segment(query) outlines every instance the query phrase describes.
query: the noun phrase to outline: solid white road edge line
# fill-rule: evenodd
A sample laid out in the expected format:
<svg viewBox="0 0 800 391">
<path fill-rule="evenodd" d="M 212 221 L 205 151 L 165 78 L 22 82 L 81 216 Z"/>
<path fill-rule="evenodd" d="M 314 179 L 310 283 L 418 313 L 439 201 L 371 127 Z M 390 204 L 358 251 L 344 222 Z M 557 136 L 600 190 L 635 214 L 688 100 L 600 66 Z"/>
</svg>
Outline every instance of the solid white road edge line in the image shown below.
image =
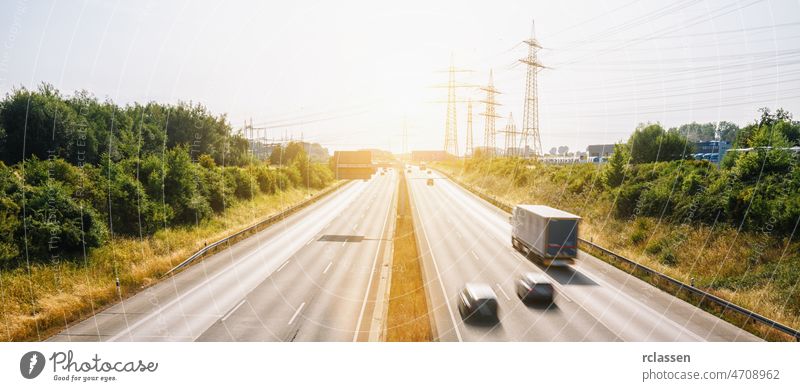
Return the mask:
<svg viewBox="0 0 800 391">
<path fill-rule="evenodd" d="M 459 342 L 463 341 L 450 304 L 439 270 L 438 266 L 425 230 L 424 228 L 424 224 L 420 224 L 420 229 L 422 230 L 425 240 L 428 245 L 429 253 L 433 262 L 435 271 L 443 294 L 445 303 L 447 307 L 457 338 Z M 421 215 L 420 217 L 420 223 L 422 223 Z"/>
<path fill-rule="evenodd" d="M 382 246 L 379 240 L 373 262 L 373 263 L 363 301 L 362 305 L 356 325 L 353 340 L 353 342 L 357 342 L 360 329 L 367 303 L 368 297 L 375 271 L 379 254 Z M 385 232 L 384 233 L 392 209 L 391 204 L 387 210 L 382 229 L 379 236 L 383 237 Z M 390 202 L 395 198 L 392 195 Z M 371 206 L 367 208 L 371 208 Z"/>
</svg>

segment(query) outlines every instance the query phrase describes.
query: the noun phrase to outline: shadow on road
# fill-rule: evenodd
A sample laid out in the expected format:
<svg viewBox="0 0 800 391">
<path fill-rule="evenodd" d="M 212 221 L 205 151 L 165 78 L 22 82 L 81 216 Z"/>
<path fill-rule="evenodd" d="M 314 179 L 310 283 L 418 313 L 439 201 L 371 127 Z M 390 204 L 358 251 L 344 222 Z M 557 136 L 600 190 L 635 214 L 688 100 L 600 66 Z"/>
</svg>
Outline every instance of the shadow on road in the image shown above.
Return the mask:
<svg viewBox="0 0 800 391">
<path fill-rule="evenodd" d="M 526 307 L 532 309 L 544 311 L 549 312 L 557 312 L 561 310 L 554 301 L 549 303 L 543 302 L 525 302 Z"/>
<path fill-rule="evenodd" d="M 598 285 L 596 282 L 570 267 L 554 267 L 546 267 L 542 270 L 559 283 L 565 285 Z"/>
</svg>

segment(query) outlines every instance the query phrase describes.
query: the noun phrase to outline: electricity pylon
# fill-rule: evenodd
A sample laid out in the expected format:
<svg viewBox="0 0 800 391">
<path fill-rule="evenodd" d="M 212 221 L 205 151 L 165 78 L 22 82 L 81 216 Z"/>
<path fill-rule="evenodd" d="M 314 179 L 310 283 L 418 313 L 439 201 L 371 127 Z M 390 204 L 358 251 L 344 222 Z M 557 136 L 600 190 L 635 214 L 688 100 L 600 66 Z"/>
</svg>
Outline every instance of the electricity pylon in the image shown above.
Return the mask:
<svg viewBox="0 0 800 391">
<path fill-rule="evenodd" d="M 524 149 L 528 144 L 529 138 L 532 142 L 532 152 L 537 156 L 542 156 L 541 143 L 539 128 L 538 97 L 538 90 L 537 77 L 539 69 L 544 67 L 538 60 L 538 52 L 541 47 L 535 37 L 535 24 L 532 26 L 531 37 L 523 42 L 528 45 L 528 57 L 518 60 L 527 65 L 526 86 L 526 90 L 523 114 L 523 124 L 521 146 Z"/>
<path fill-rule="evenodd" d="M 474 151 L 473 150 L 473 126 L 472 105 L 472 101 L 473 100 L 469 99 L 467 109 L 467 126 L 465 156 L 472 156 Z"/>
<path fill-rule="evenodd" d="M 448 153 L 458 157 L 459 152 L 458 145 L 457 118 L 456 107 L 456 103 L 461 102 L 456 99 L 456 88 L 467 87 L 475 87 L 474 85 L 459 83 L 456 82 L 455 77 L 456 72 L 471 72 L 471 70 L 460 69 L 456 69 L 453 62 L 453 57 L 451 53 L 450 67 L 445 71 L 449 74 L 448 82 L 446 86 L 448 88 L 447 111 L 445 126 L 445 131 L 444 150 Z"/>
<path fill-rule="evenodd" d="M 495 95 L 501 93 L 493 86 L 493 72 L 490 68 L 489 80 L 488 85 L 480 88 L 482 90 L 486 92 L 486 99 L 480 102 L 485 103 L 485 111 L 479 115 L 485 116 L 484 143 L 484 151 L 489 157 L 494 156 L 496 144 L 496 133 L 495 122 L 496 118 L 500 118 L 495 111 L 495 106 L 499 105 L 495 99 Z"/>
<path fill-rule="evenodd" d="M 514 122 L 513 113 L 509 113 L 508 120 L 504 130 L 499 132 L 504 134 L 504 156 L 517 156 L 519 153 L 519 148 L 516 147 L 518 138 L 521 133 L 518 131 Z"/>
</svg>

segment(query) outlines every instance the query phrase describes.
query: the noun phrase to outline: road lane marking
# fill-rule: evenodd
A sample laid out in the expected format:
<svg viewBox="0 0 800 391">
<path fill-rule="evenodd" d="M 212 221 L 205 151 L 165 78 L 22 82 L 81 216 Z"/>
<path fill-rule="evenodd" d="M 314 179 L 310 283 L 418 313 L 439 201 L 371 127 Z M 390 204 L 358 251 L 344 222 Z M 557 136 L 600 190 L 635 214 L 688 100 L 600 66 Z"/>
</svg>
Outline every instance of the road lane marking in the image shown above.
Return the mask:
<svg viewBox="0 0 800 391">
<path fill-rule="evenodd" d="M 288 325 L 291 325 L 295 320 L 305 305 L 307 303 L 303 302 L 297 309 L 293 316 L 291 318 L 288 323 Z"/>
<path fill-rule="evenodd" d="M 280 272 L 289 262 L 290 264 L 291 259 L 288 260 L 281 265 L 276 271 L 276 272 Z"/>
<path fill-rule="evenodd" d="M 470 192 L 454 182 L 449 182 L 453 187 L 452 191 L 447 191 L 452 195 L 457 195 L 456 199 L 460 199 L 466 201 L 465 205 L 471 204 L 480 207 L 464 207 L 475 214 L 475 216 L 484 221 L 489 223 L 488 225 L 495 234 L 501 233 L 503 235 L 497 237 L 502 239 L 506 236 L 499 227 L 505 227 L 508 223 L 506 218 L 507 212 L 500 211 L 501 214 L 491 213 L 495 207 L 476 195 Z M 546 274 L 546 278 L 551 281 L 553 285 L 559 287 L 558 293 L 569 301 L 574 303 L 587 314 L 593 318 L 595 322 L 606 328 L 609 332 L 620 340 L 625 341 L 615 330 L 606 323 L 602 316 L 598 317 L 595 313 L 591 311 L 579 301 L 569 297 L 566 293 L 568 289 L 550 276 Z M 515 258 L 519 260 L 530 261 L 518 252 L 513 252 Z"/>
<path fill-rule="evenodd" d="M 462 236 L 460 232 L 461 231 L 456 231 L 456 235 L 460 238 L 462 238 Z"/>
<path fill-rule="evenodd" d="M 260 245 L 255 249 L 240 257 L 238 261 L 207 278 L 163 305 L 158 310 L 151 312 L 131 325 L 126 322 L 126 328 L 107 340 L 109 342 L 116 341 L 124 335 L 128 335 L 132 337 L 132 330 L 151 320 L 152 318 L 165 312 L 167 308 L 170 308 L 188 296 L 224 275 L 237 272 L 237 267 L 260 252 L 289 238 L 294 231 L 306 232 L 300 228 L 304 224 L 297 224 L 295 228 L 290 228 L 283 230 L 277 230 L 274 237 L 270 239 L 265 243 Z M 331 196 L 336 195 L 334 198 L 327 198 L 315 207 L 311 205 L 310 209 L 305 209 L 295 216 L 302 216 L 302 213 L 311 214 L 320 213 L 324 216 L 331 214 L 340 207 L 345 207 L 347 203 L 348 197 L 354 198 L 360 193 L 359 188 L 355 186 L 345 185 L 339 190 L 332 193 Z M 169 278 L 174 287 L 176 277 L 174 275 Z M 328 221 L 329 226 L 332 221 Z M 348 192 L 355 193 L 350 195 Z M 345 200 L 337 199 L 339 197 Z M 288 221 L 288 218 L 282 222 Z M 291 257 L 290 253 L 287 258 Z M 122 303 L 124 309 L 124 301 Z"/>
<path fill-rule="evenodd" d="M 223 322 L 227 320 L 235 311 L 245 303 L 246 299 L 244 299 L 225 315 L 221 320 Z"/>
<path fill-rule="evenodd" d="M 599 285 L 604 287 L 617 293 L 617 297 L 622 296 L 635 305 L 655 316 L 658 320 L 663 320 L 670 324 L 680 333 L 685 334 L 699 342 L 707 340 L 701 337 L 692 331 L 685 325 L 681 325 L 670 318 L 665 314 L 660 313 L 641 301 L 632 297 L 627 293 L 616 287 L 606 283 L 606 281 L 587 271 L 586 268 L 582 267 L 572 266 L 575 270 L 586 275 L 593 280 Z"/>
<path fill-rule="evenodd" d="M 475 252 L 471 250 L 470 251 L 470 252 L 473 257 L 474 258 L 476 259 L 474 260 L 479 260 L 479 258 Z"/>
<path fill-rule="evenodd" d="M 379 241 L 374 258 L 373 263 L 364 297 L 362 306 L 356 325 L 353 342 L 357 342 L 363 317 L 366 309 L 367 301 L 373 278 L 376 268 L 378 257 L 382 246 Z M 391 203 L 395 200 L 395 191 L 392 191 L 390 199 L 390 205 L 387 209 L 387 211 L 383 226 L 380 232 L 380 236 L 383 237 L 385 232 L 389 217 L 394 209 L 391 207 Z"/>
<path fill-rule="evenodd" d="M 502 288 L 500 284 L 498 282 L 496 285 L 499 290 L 505 298 L 509 301 L 512 299 L 505 293 L 505 292 Z"/>
<path fill-rule="evenodd" d="M 355 232 L 357 229 L 359 224 L 354 224 L 353 228 L 351 229 Z"/>
<path fill-rule="evenodd" d="M 332 262 L 330 262 L 325 269 L 324 268 L 323 274 L 326 274 L 328 270 L 329 270 L 332 265 Z"/>
<path fill-rule="evenodd" d="M 443 294 L 443 298 L 447 307 L 453 325 L 453 329 L 459 342 L 463 341 L 451 306 L 444 285 L 438 266 L 425 229 L 419 211 L 412 206 L 412 212 L 415 212 L 418 217 L 419 215 L 420 227 L 425 241 L 428 245 L 428 253 L 431 257 L 439 284 Z M 415 197 L 413 192 L 411 192 L 411 201 Z"/>
</svg>

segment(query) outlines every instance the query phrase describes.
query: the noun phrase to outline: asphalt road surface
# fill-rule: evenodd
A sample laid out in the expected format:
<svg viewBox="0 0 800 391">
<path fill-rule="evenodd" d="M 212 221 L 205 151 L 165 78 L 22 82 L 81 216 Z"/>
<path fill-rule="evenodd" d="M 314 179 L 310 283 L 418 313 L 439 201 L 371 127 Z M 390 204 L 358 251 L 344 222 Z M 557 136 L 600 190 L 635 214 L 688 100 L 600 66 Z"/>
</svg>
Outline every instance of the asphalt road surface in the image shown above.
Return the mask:
<svg viewBox="0 0 800 391">
<path fill-rule="evenodd" d="M 378 274 L 378 261 L 384 256 L 395 207 L 394 198 L 398 181 L 397 174 L 391 170 L 385 175 L 376 174 L 370 181 L 353 181 L 308 207 L 266 229 L 111 307 L 66 329 L 50 340 L 59 341 L 344 341 L 367 340 L 374 313 Z"/>
<path fill-rule="evenodd" d="M 481 199 L 434 171 L 429 174 L 414 167 L 409 179 L 415 227 L 423 261 L 426 289 L 432 310 L 437 339 L 444 341 L 759 341 L 753 335 L 582 252 L 574 266 L 545 268 L 527 259 L 511 247 L 511 230 L 508 214 Z M 459 292 L 467 282 L 482 282 L 490 285 L 498 297 L 500 322 L 496 324 L 465 324 L 460 317 L 457 306 Z M 546 308 L 526 306 L 516 297 L 514 283 L 519 274 L 530 271 L 545 272 L 557 290 L 554 304 Z M 427 178 L 434 178 L 434 186 L 427 185 Z"/>
</svg>

